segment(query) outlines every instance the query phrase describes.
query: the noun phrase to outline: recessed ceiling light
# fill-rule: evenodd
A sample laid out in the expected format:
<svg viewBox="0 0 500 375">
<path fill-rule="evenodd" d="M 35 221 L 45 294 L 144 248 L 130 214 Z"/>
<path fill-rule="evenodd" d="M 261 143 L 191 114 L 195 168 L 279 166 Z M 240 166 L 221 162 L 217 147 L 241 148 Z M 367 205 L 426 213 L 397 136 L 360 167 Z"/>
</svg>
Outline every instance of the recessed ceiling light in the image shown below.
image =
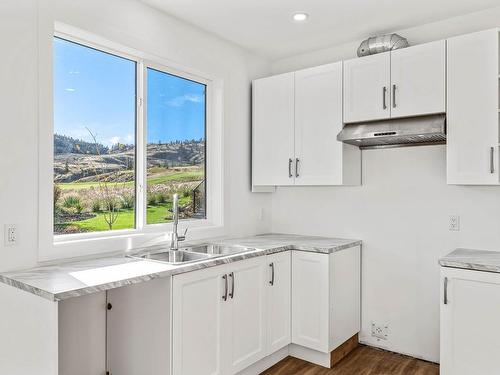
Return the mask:
<svg viewBox="0 0 500 375">
<path fill-rule="evenodd" d="M 306 21 L 309 17 L 310 16 L 306 13 L 302 12 L 296 12 L 298 13 L 294 13 L 292 19 L 296 22 L 302 22 Z"/>
</svg>

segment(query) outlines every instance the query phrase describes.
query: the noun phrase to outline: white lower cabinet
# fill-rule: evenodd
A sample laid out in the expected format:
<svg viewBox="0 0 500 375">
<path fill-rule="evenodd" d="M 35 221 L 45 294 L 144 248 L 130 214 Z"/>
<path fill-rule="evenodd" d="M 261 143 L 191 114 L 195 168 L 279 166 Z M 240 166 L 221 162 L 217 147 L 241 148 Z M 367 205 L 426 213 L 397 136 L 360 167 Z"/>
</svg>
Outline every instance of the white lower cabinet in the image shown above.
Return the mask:
<svg viewBox="0 0 500 375">
<path fill-rule="evenodd" d="M 329 353 L 350 338 L 360 331 L 360 245 L 330 254 L 296 251 L 292 251 L 292 343 L 325 353 Z"/>
<path fill-rule="evenodd" d="M 495 375 L 499 373 L 500 361 L 498 354 L 500 350 L 500 274 L 442 267 L 441 272 L 441 338 L 440 361 L 440 375 Z"/>
<path fill-rule="evenodd" d="M 269 272 L 267 284 L 267 355 L 271 354 L 291 343 L 291 253 L 288 251 L 267 256 L 268 273 Z"/>
<path fill-rule="evenodd" d="M 173 277 L 173 375 L 209 374 L 234 374 L 266 356 L 267 316 L 266 318 L 267 266 L 266 257 L 257 257 L 251 259 L 179 275 Z"/>
</svg>

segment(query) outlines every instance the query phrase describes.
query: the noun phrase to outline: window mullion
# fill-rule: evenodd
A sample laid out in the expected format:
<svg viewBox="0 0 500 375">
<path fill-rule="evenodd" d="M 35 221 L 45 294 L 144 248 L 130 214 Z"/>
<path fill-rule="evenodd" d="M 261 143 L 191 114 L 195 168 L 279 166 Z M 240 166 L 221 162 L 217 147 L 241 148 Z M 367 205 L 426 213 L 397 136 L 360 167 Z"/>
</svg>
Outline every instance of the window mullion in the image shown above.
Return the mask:
<svg viewBox="0 0 500 375">
<path fill-rule="evenodd" d="M 146 161 L 145 142 L 146 138 L 145 129 L 145 85 L 145 70 L 143 61 L 139 60 L 137 64 L 137 91 L 136 110 L 137 114 L 136 137 L 137 152 L 136 157 L 136 225 L 137 230 L 142 230 L 146 224 L 145 220 L 146 216 L 145 196 L 146 192 Z"/>
</svg>

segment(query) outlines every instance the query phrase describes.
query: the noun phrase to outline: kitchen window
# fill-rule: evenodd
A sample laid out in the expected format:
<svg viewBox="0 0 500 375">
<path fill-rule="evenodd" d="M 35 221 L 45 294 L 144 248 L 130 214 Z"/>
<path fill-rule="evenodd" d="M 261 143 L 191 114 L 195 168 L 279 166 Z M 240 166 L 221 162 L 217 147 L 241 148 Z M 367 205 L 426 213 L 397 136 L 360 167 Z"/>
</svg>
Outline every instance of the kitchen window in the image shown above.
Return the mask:
<svg viewBox="0 0 500 375">
<path fill-rule="evenodd" d="M 50 141 L 41 131 L 40 156 L 40 195 L 50 199 L 40 199 L 40 259 L 48 259 L 107 251 L 141 245 L 151 238 L 158 238 L 171 230 L 173 193 L 180 194 L 181 218 L 193 231 L 212 236 L 222 231 L 223 194 L 222 189 L 222 81 L 203 77 L 199 73 L 185 71 L 176 65 L 150 55 L 86 34 L 84 38 L 63 32 L 57 32 L 52 41 L 52 82 L 47 81 L 47 92 L 51 92 L 52 111 L 46 111 L 41 102 L 41 129 L 50 130 Z M 86 248 L 87 241 L 92 241 L 93 248 Z M 50 177 L 42 171 L 48 171 L 49 164 L 51 172 Z M 49 212 L 52 220 L 45 220 Z"/>
</svg>

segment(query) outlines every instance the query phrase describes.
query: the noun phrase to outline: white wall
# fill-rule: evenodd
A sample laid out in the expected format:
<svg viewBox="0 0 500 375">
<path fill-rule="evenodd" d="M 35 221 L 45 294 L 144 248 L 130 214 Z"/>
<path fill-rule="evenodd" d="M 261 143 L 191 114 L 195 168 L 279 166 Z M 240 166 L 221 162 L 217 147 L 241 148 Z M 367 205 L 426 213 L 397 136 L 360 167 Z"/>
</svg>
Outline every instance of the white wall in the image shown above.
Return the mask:
<svg viewBox="0 0 500 375">
<path fill-rule="evenodd" d="M 450 186 L 446 184 L 446 168 L 445 145 L 363 151 L 363 186 L 354 187 L 280 188 L 273 197 L 272 210 L 273 215 L 272 230 L 279 232 L 358 238 L 363 240 L 362 323 L 361 340 L 367 343 L 434 361 L 439 361 L 439 275 L 438 258 L 458 247 L 500 250 L 500 187 L 470 187 Z M 436 40 L 459 34 L 500 26 L 500 7 L 494 9 L 419 27 L 400 31 L 413 44 Z M 279 73 L 354 57 L 359 43 L 356 42 L 274 62 L 272 71 Z M 390 323 L 389 341 L 379 342 L 370 336 L 371 320 Z M 447 229 L 450 214 L 459 214 L 461 219 L 461 232 L 451 232 Z"/>
<path fill-rule="evenodd" d="M 393 31 L 408 39 L 410 45 L 414 45 L 458 35 L 500 26 L 500 6 L 486 10 L 437 22 L 431 23 L 416 27 Z M 356 52 L 361 40 L 335 46 L 279 60 L 272 62 L 273 73 L 279 73 L 291 71 L 332 62 L 356 57 Z"/>
<path fill-rule="evenodd" d="M 270 66 L 268 62 L 251 54 L 240 48 L 168 16 L 141 3 L 129 0 L 22 0 L 5 0 L 0 3 L 0 41 L 3 57 L 0 61 L 0 104 L 2 118 L 0 145 L 0 271 L 34 266 L 37 261 L 38 199 L 37 166 L 38 122 L 38 51 L 38 39 L 51 38 L 51 31 L 46 26 L 58 21 L 80 28 L 126 46 L 140 50 L 217 77 L 224 80 L 225 184 L 225 220 L 227 233 L 236 235 L 266 231 L 270 224 L 270 211 L 266 212 L 263 220 L 258 220 L 260 208 L 270 206 L 270 194 L 250 194 L 250 79 L 270 74 Z M 4 248 L 3 227 L 5 223 L 17 223 L 19 231 L 19 246 L 11 248 Z"/>
</svg>

